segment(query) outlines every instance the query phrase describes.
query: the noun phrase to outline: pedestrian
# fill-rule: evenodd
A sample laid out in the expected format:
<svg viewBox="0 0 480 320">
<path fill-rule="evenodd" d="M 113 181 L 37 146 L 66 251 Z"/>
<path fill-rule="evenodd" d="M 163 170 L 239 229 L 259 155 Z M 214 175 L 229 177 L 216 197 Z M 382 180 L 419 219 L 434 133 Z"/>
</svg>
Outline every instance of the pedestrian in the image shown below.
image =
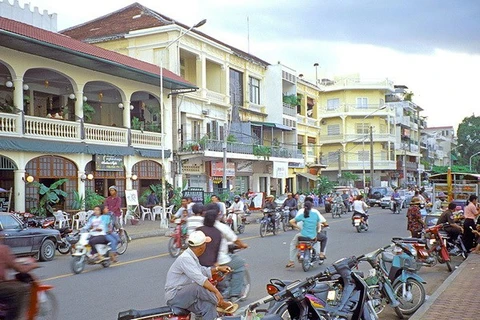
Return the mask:
<svg viewBox="0 0 480 320">
<path fill-rule="evenodd" d="M 419 198 L 413 198 L 407 211 L 407 230 L 409 230 L 413 238 L 420 238 L 421 236 L 421 232 L 423 229 L 425 224 L 424 223 L 421 214 L 419 206 L 420 206 L 421 202 Z"/>
<path fill-rule="evenodd" d="M 475 229 L 475 221 L 480 214 L 480 209 L 478 206 L 478 198 L 476 195 L 472 195 L 469 197 L 468 204 L 464 210 L 464 215 L 465 219 L 463 228 L 464 228 L 463 238 L 465 249 L 469 252 L 473 246 L 474 234 L 472 233 L 472 229 Z"/>
</svg>

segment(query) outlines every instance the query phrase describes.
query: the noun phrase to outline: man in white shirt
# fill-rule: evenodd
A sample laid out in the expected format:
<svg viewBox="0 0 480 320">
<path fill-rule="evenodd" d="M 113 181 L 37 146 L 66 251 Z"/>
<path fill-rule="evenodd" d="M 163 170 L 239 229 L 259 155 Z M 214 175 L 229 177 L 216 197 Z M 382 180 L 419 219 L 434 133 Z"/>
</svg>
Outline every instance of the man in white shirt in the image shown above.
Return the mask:
<svg viewBox="0 0 480 320">
<path fill-rule="evenodd" d="M 218 196 L 216 195 L 212 195 L 211 198 L 211 203 L 215 203 L 218 206 L 219 210 L 219 221 L 224 221 L 224 219 L 226 216 L 226 208 L 225 203 L 221 202 Z"/>
</svg>

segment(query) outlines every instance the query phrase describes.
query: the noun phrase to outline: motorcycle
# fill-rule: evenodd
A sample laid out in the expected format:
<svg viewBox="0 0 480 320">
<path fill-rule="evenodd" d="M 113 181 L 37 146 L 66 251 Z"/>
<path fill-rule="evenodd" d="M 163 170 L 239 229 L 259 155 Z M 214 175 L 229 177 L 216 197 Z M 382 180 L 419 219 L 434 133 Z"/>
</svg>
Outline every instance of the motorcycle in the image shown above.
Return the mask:
<svg viewBox="0 0 480 320">
<path fill-rule="evenodd" d="M 267 234 L 270 232 L 274 235 L 278 232 L 280 227 L 279 228 L 281 217 L 281 216 L 277 211 L 270 209 L 263 209 L 263 217 L 260 221 L 260 235 L 262 238 Z"/>
<path fill-rule="evenodd" d="M 314 246 L 318 239 L 313 240 L 305 237 L 299 236 L 297 244 L 297 258 L 298 262 L 302 265 L 302 269 L 306 272 L 310 270 L 314 263 L 318 261 L 320 265 L 324 263 L 324 259 L 320 259 L 318 254 L 315 249 Z"/>
<path fill-rule="evenodd" d="M 341 216 L 343 209 L 342 203 L 336 201 L 336 202 L 333 203 L 331 210 L 332 218 L 334 219 L 336 216 L 341 217 Z"/>
<path fill-rule="evenodd" d="M 58 305 L 57 300 L 52 291 L 53 286 L 49 285 L 41 284 L 40 281 L 29 273 L 19 273 L 15 275 L 16 280 L 28 284 L 30 287 L 30 300 L 27 307 L 26 314 L 26 320 L 45 319 L 53 320 L 57 319 L 58 309 Z M 8 306 L 4 304 L 0 303 L 0 319 L 4 319 L 7 315 Z M 27 259 L 21 258 L 17 259 L 17 263 L 29 263 Z"/>
<path fill-rule="evenodd" d="M 77 274 L 81 273 L 84 269 L 86 264 L 101 264 L 105 268 L 109 267 L 111 263 L 109 255 L 111 249 L 109 245 L 101 244 L 96 245 L 97 252 L 99 253 L 102 258 L 99 260 L 95 260 L 90 254 L 91 246 L 87 243 L 91 235 L 87 231 L 79 235 L 77 243 L 72 238 L 72 245 L 74 245 L 74 250 L 72 254 L 71 268 L 74 273 Z"/>
<path fill-rule="evenodd" d="M 174 220 L 176 226 L 173 232 L 169 241 L 168 246 L 169 254 L 174 258 L 178 257 L 188 246 L 186 241 L 188 237 L 186 230 L 184 231 L 183 225 L 186 223 L 186 220 L 178 218 Z"/>
<path fill-rule="evenodd" d="M 229 291 L 230 283 L 233 273 L 223 273 L 219 272 L 213 277 L 212 282 L 222 294 L 225 299 L 230 299 L 229 295 Z M 242 291 L 239 297 L 235 300 L 231 300 L 233 303 L 247 299 L 250 293 L 251 286 L 251 282 L 250 275 L 246 264 L 245 268 L 243 280 L 243 286 Z M 234 244 L 229 244 L 228 249 L 229 255 L 234 255 L 238 250 L 243 250 Z"/>
<path fill-rule="evenodd" d="M 58 229 L 60 233 L 60 240 L 57 244 L 57 251 L 62 254 L 67 254 L 71 253 L 72 247 L 72 243 L 68 240 L 71 239 L 69 236 L 72 231 L 73 230 L 68 227 L 63 227 L 65 228 Z"/>
<path fill-rule="evenodd" d="M 454 240 L 450 237 L 446 231 L 440 230 L 439 232 L 442 237 L 444 241 L 450 256 L 462 256 L 463 260 L 467 258 L 469 253 L 468 252 L 464 245 L 462 235 L 463 234 L 459 234 L 456 240 Z M 472 226 L 470 228 L 473 230 Z"/>
<path fill-rule="evenodd" d="M 401 206 L 402 208 L 401 199 L 399 198 L 395 198 L 390 201 L 390 210 L 395 214 L 400 214 L 401 212 Z"/>
<path fill-rule="evenodd" d="M 340 319 L 362 319 L 367 320 L 378 319 L 368 290 L 368 286 L 358 273 L 353 272 L 352 268 L 358 264 L 357 257 L 339 259 L 324 271 L 303 281 L 298 281 L 277 286 L 273 284 L 267 284 L 267 291 L 272 296 L 249 305 L 248 310 L 256 310 L 260 304 L 276 301 L 268 308 L 268 313 L 279 315 L 284 319 L 313 320 Z"/>
<path fill-rule="evenodd" d="M 285 231 L 286 232 L 289 227 L 293 230 L 294 229 L 293 225 L 291 225 L 289 221 L 293 218 L 291 212 L 292 212 L 296 209 L 291 209 L 288 207 L 284 207 L 283 209 L 279 209 L 282 211 L 281 216 L 282 225 L 283 231 Z"/>
<path fill-rule="evenodd" d="M 364 220 L 361 213 L 355 212 L 353 216 L 353 225 L 356 229 L 358 233 L 361 233 L 363 231 L 368 231 L 369 227 Z M 365 216 L 366 214 L 368 218 L 368 215 L 365 211 Z"/>
<path fill-rule="evenodd" d="M 400 241 L 412 245 L 415 250 L 416 254 L 414 254 L 417 262 L 417 271 L 423 266 L 431 267 L 435 266 L 437 262 L 442 264 L 445 263 L 449 272 L 453 271 L 450 258 L 449 253 L 442 235 L 439 231 L 443 228 L 443 224 L 430 227 L 424 230 L 422 234 L 423 238 L 394 238 L 391 240 Z"/>
<path fill-rule="evenodd" d="M 245 225 L 246 219 L 243 215 L 243 211 L 239 212 L 232 211 L 227 215 L 226 224 L 235 232 L 239 232 L 237 233 L 242 234 L 245 230 Z"/>
</svg>

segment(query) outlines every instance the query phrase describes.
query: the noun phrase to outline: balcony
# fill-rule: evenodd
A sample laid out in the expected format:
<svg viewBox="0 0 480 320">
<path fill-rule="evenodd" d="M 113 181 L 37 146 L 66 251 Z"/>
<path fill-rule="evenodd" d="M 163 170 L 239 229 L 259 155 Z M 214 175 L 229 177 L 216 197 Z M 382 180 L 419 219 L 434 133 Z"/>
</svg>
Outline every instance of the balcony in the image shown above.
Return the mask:
<svg viewBox="0 0 480 320">
<path fill-rule="evenodd" d="M 129 146 L 129 129 L 125 128 L 113 127 L 84 123 L 83 125 L 79 122 L 29 116 L 24 116 L 23 124 L 24 132 L 22 134 L 22 114 L 16 114 L 0 113 L 0 136 L 22 137 L 56 141 L 80 143 L 83 142 L 94 144 L 120 146 Z M 159 148 L 162 144 L 162 134 L 160 133 L 135 130 L 130 130 L 131 134 L 131 146 L 146 148 Z M 82 132 L 85 134 L 82 139 Z"/>
<path fill-rule="evenodd" d="M 206 93 L 206 97 L 210 102 L 211 103 L 223 105 L 229 103 L 229 101 L 227 101 L 227 96 L 224 94 L 216 92 L 211 90 L 206 90 L 205 88 Z"/>
<path fill-rule="evenodd" d="M 296 107 L 289 105 L 291 104 L 283 103 L 283 114 L 286 115 L 294 117 L 298 116 L 297 115 L 297 111 Z"/>
<path fill-rule="evenodd" d="M 411 171 L 417 171 L 418 167 L 419 167 L 418 164 L 419 163 L 407 161 L 405 164 L 405 166 L 406 170 Z M 404 169 L 404 165 L 403 161 L 397 161 L 397 170 L 402 170 Z"/>
<path fill-rule="evenodd" d="M 348 116 L 355 116 L 360 117 L 369 115 L 374 116 L 383 116 L 390 115 L 392 116 L 396 113 L 388 107 L 382 110 L 377 110 L 384 106 L 383 104 L 370 104 L 366 105 L 348 104 L 341 104 L 341 105 L 330 107 L 324 106 L 320 108 L 321 116 L 324 118 L 339 116 L 348 113 Z"/>
<path fill-rule="evenodd" d="M 297 116 L 297 123 L 300 124 L 301 124 L 314 127 L 318 127 L 318 120 L 315 119 L 307 116 L 298 115 L 297 113 L 296 118 Z"/>
<path fill-rule="evenodd" d="M 255 157 L 262 157 L 267 158 L 271 157 L 288 158 L 303 159 L 303 154 L 294 146 L 285 144 L 281 144 L 278 146 L 262 146 L 237 142 L 226 142 L 226 151 L 231 154 L 247 155 L 251 155 Z M 183 155 L 188 154 L 201 152 L 203 153 L 212 152 L 216 152 L 220 153 L 223 152 L 223 148 L 224 142 L 219 140 L 209 139 L 205 142 L 193 141 L 183 141 L 181 151 L 178 152 Z M 232 158 L 232 155 L 228 156 Z M 244 156 L 240 158 L 246 158 Z"/>
<path fill-rule="evenodd" d="M 370 171 L 370 161 L 344 161 L 341 168 L 343 170 L 352 170 L 359 171 L 363 170 Z M 391 160 L 379 160 L 374 162 L 374 170 L 396 170 L 396 161 Z M 339 162 L 336 161 L 328 163 L 326 171 L 334 170 L 333 171 L 338 170 L 338 163 Z"/>
<path fill-rule="evenodd" d="M 321 134 L 320 141 L 323 143 L 341 143 L 356 142 L 360 142 L 364 141 L 367 145 L 370 141 L 370 134 L 351 134 L 327 135 Z M 374 142 L 384 141 L 395 142 L 397 138 L 392 134 L 383 133 L 379 134 L 374 132 L 373 137 Z"/>
<path fill-rule="evenodd" d="M 364 89 L 374 89 L 394 91 L 394 82 L 387 79 L 378 80 L 374 79 L 368 79 L 348 78 L 344 79 L 326 82 L 320 85 L 322 89 L 328 92 L 333 91 L 355 89 L 355 90 Z"/>
</svg>

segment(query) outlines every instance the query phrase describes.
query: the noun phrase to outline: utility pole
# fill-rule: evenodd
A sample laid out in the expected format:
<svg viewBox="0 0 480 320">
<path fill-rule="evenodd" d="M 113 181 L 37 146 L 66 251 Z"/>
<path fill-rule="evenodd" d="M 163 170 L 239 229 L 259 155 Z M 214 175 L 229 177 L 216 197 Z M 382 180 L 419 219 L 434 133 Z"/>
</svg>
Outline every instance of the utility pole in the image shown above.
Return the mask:
<svg viewBox="0 0 480 320">
<path fill-rule="evenodd" d="M 374 150 L 373 141 L 373 126 L 370 126 L 370 187 L 373 187 L 374 177 L 374 163 L 373 154 Z"/>
<path fill-rule="evenodd" d="M 407 154 L 407 150 L 408 149 L 404 148 L 403 166 L 403 170 L 404 184 L 404 188 L 407 188 L 407 168 L 406 164 Z"/>
<path fill-rule="evenodd" d="M 341 155 L 342 151 L 343 150 L 339 149 L 338 152 L 338 180 L 339 181 L 342 175 L 341 159 Z"/>
</svg>

